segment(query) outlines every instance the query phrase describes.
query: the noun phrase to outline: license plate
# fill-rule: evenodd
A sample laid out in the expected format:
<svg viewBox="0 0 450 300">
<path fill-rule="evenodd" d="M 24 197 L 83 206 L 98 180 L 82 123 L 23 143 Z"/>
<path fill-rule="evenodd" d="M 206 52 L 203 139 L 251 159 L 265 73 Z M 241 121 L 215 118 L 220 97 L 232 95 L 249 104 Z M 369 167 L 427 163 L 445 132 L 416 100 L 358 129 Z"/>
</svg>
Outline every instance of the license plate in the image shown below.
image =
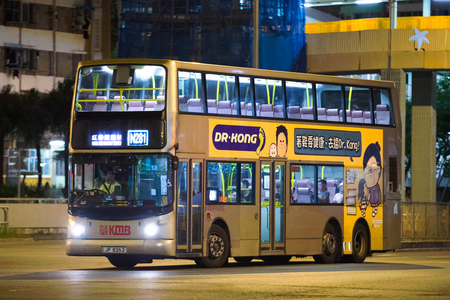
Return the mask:
<svg viewBox="0 0 450 300">
<path fill-rule="evenodd" d="M 126 252 L 126 247 L 119 247 L 116 246 L 112 247 L 102 247 L 103 253 L 126 253 L 127 251 Z"/>
</svg>

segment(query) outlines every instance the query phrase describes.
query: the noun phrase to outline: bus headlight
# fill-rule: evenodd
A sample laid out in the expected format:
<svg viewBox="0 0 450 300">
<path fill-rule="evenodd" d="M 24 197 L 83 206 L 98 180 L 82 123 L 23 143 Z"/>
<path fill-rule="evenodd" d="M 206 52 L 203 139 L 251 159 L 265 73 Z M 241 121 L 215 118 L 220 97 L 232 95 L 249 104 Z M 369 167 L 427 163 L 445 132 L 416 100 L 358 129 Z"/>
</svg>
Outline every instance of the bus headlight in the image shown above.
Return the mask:
<svg viewBox="0 0 450 300">
<path fill-rule="evenodd" d="M 81 235 L 85 233 L 85 228 L 83 225 L 79 224 L 72 220 L 69 221 L 69 225 L 72 235 L 72 236 L 76 237 L 80 237 Z"/>
<path fill-rule="evenodd" d="M 145 235 L 146 234 L 148 237 L 152 237 L 156 235 L 158 231 L 158 227 L 159 227 L 157 223 L 153 223 L 148 225 L 144 228 Z"/>
</svg>

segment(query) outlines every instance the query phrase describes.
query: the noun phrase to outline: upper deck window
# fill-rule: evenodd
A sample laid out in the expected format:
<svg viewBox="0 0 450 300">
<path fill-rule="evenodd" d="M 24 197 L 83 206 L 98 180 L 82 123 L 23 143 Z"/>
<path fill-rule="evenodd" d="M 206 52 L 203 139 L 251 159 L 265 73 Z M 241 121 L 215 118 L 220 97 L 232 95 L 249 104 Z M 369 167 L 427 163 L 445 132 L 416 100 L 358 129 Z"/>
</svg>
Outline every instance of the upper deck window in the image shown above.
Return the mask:
<svg viewBox="0 0 450 300">
<path fill-rule="evenodd" d="M 205 107 L 202 74 L 197 72 L 189 72 L 179 71 L 178 76 L 179 84 L 179 110 L 184 112 L 197 113 L 203 113 L 206 111 Z"/>
<path fill-rule="evenodd" d="M 314 107 L 314 95 L 311 83 L 307 83 L 291 81 L 286 81 L 287 112 L 287 117 L 290 119 L 299 119 L 312 120 L 314 119 L 314 115 L 313 111 Z"/>
<path fill-rule="evenodd" d="M 368 88 L 361 87 L 345 86 L 345 101 L 347 122 L 356 123 L 372 123 L 372 109 L 370 93 L 370 89 Z"/>
<path fill-rule="evenodd" d="M 395 126 L 391 95 L 391 88 L 386 88 L 341 84 L 330 82 L 310 82 L 261 77 L 257 76 L 243 76 L 232 74 L 189 71 L 178 71 L 179 112 L 221 116 L 253 118 L 267 118 L 288 119 L 292 121 L 300 120 L 350 124 L 357 126 L 382 125 Z"/>
<path fill-rule="evenodd" d="M 324 121 L 343 122 L 343 100 L 342 87 L 337 85 L 321 84 L 316 84 L 317 94 L 317 120 Z"/>
<path fill-rule="evenodd" d="M 393 117 L 392 110 L 390 107 L 391 100 L 390 99 L 389 91 L 384 89 L 373 89 L 373 100 L 374 114 L 374 118 L 375 124 L 386 125 L 393 125 Z"/>
<path fill-rule="evenodd" d="M 273 118 L 284 118 L 284 114 L 285 110 L 284 105 L 284 94 L 282 81 L 278 80 L 257 78 L 255 81 L 255 88 L 256 110 L 256 114 L 257 116 Z"/>
<path fill-rule="evenodd" d="M 234 76 L 219 75 L 213 74 L 205 74 L 206 80 L 207 108 L 209 114 L 214 114 L 237 115 L 237 110 L 238 96 L 237 89 L 236 80 Z"/>
<path fill-rule="evenodd" d="M 165 107 L 166 75 L 166 71 L 162 66 L 140 65 L 106 65 L 102 66 L 90 66 L 82 67 L 78 75 L 78 82 L 76 98 L 76 111 L 81 112 L 107 112 L 124 111 L 128 112 L 135 111 L 162 111 Z"/>
</svg>

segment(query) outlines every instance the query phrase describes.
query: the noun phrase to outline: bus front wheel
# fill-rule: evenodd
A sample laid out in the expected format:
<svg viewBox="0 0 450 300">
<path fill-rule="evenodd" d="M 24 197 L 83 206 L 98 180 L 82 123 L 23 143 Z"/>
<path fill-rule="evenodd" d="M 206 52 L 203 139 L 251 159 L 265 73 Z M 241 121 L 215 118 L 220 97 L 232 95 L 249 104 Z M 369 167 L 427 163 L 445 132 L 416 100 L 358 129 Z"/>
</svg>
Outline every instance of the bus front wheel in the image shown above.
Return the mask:
<svg viewBox="0 0 450 300">
<path fill-rule="evenodd" d="M 335 228 L 332 224 L 328 223 L 325 228 L 322 240 L 322 254 L 313 256 L 314 260 L 318 263 L 331 263 L 335 262 L 337 256 L 338 250 L 338 245 L 337 240 L 338 240 Z"/>
<path fill-rule="evenodd" d="M 228 262 L 229 250 L 229 243 L 228 236 L 224 229 L 217 225 L 213 224 L 211 227 L 210 232 L 208 239 L 207 246 L 207 257 L 198 258 L 195 261 L 199 266 L 213 268 L 217 268 L 222 266 Z"/>
</svg>

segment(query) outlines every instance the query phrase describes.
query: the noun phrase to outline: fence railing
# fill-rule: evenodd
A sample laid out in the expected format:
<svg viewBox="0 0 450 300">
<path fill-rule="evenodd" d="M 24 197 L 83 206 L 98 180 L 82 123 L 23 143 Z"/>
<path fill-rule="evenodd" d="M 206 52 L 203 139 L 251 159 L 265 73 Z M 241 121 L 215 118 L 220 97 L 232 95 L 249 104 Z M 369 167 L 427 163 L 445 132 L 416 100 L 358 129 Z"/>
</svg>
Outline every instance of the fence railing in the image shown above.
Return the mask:
<svg viewBox="0 0 450 300">
<path fill-rule="evenodd" d="M 418 202 L 402 202 L 402 241 L 450 241 L 450 219 L 449 215 L 450 207 L 450 203 Z M 22 216 L 23 213 L 29 212 L 26 204 L 63 204 L 67 203 L 67 199 L 55 198 L 56 199 L 38 198 L 0 198 L 0 224 L 13 227 L 20 227 L 24 220 L 26 220 L 27 216 Z M 67 222 L 63 220 L 57 221 L 55 217 L 55 213 L 60 212 L 65 214 L 61 218 L 67 218 L 66 208 L 58 206 L 57 210 L 53 211 L 46 206 L 41 209 L 29 208 L 33 211 L 43 214 L 53 214 L 48 218 L 54 219 L 57 225 L 51 227 L 66 226 Z M 48 219 L 44 215 L 40 223 Z M 46 226 L 38 224 L 37 227 Z M 19 209 L 18 204 L 21 204 Z"/>
<path fill-rule="evenodd" d="M 0 217 L 0 225 L 4 226 L 8 226 L 8 207 L 6 206 L 0 206 L 0 216 L 2 216 L 3 218 Z"/>
<path fill-rule="evenodd" d="M 420 202 L 402 202 L 402 241 L 449 241 L 450 227 L 449 211 L 450 203 Z"/>
</svg>

